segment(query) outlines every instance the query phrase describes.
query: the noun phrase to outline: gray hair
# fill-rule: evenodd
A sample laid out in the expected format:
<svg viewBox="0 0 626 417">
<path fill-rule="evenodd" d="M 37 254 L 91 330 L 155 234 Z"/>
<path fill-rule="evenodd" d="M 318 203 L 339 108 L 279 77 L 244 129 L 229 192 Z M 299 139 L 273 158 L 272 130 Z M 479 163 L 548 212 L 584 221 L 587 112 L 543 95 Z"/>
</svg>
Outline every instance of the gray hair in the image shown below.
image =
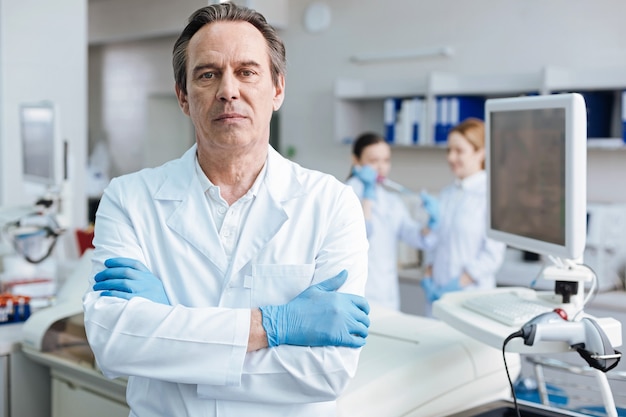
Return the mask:
<svg viewBox="0 0 626 417">
<path fill-rule="evenodd" d="M 176 85 L 182 92 L 187 93 L 187 50 L 190 40 L 196 32 L 206 25 L 218 21 L 241 21 L 250 23 L 259 30 L 266 40 L 268 47 L 270 59 L 271 74 L 274 85 L 278 87 L 280 75 L 284 75 L 286 71 L 286 53 L 284 44 L 273 27 L 269 25 L 263 15 L 251 9 L 230 3 L 220 3 L 201 8 L 194 12 L 190 17 L 187 24 L 174 45 L 172 61 Z"/>
</svg>

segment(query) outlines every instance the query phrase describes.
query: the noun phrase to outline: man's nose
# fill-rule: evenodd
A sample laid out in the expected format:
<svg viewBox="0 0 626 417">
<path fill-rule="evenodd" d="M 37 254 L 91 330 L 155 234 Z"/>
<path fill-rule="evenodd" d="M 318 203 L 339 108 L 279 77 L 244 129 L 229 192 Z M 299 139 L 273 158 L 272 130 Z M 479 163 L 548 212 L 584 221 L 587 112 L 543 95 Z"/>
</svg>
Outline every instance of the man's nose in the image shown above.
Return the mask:
<svg viewBox="0 0 626 417">
<path fill-rule="evenodd" d="M 217 93 L 217 97 L 219 100 L 228 101 L 240 98 L 239 97 L 239 83 L 237 79 L 234 75 L 230 74 L 228 75 L 223 75 L 220 80 L 219 87 Z"/>
</svg>

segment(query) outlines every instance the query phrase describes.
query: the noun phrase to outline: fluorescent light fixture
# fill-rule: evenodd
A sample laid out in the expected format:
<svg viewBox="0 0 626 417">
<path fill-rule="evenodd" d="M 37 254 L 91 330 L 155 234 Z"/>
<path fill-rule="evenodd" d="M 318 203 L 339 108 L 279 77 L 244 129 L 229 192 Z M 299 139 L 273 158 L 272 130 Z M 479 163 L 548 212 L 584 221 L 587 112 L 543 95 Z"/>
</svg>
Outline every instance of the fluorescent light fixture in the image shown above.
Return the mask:
<svg viewBox="0 0 626 417">
<path fill-rule="evenodd" d="M 349 59 L 353 62 L 358 63 L 369 63 L 379 61 L 402 60 L 441 57 L 449 57 L 453 55 L 453 49 L 448 46 L 441 46 L 443 47 L 422 48 L 418 49 L 406 50 L 389 51 L 374 53 L 367 53 L 354 55 Z"/>
</svg>

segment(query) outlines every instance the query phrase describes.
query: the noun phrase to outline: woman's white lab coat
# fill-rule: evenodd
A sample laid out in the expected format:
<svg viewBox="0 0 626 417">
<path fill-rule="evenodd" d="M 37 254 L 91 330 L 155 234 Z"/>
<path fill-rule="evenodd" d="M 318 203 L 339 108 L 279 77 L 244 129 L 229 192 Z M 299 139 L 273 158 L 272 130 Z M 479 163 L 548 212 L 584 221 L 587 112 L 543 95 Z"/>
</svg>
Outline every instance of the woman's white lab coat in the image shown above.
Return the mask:
<svg viewBox="0 0 626 417">
<path fill-rule="evenodd" d="M 454 279 L 458 278 L 463 272 L 467 272 L 475 282 L 465 289 L 487 289 L 495 287 L 496 283 L 495 276 L 503 261 L 506 247 L 503 243 L 488 238 L 486 234 L 486 184 L 487 180 L 485 170 L 479 172 L 461 181 L 457 181 L 443 189 L 440 195 L 440 206 L 441 216 L 438 228 L 425 239 L 428 245 L 434 248 L 429 254 L 433 270 L 433 281 L 440 286 L 444 286 Z"/>
<path fill-rule="evenodd" d="M 132 409 L 131 416 L 334 416 L 335 402 L 356 370 L 360 350 L 347 348 L 279 346 L 246 353 L 250 321 L 250 309 L 262 305 L 286 303 L 308 287 L 348 269 L 348 280 L 341 291 L 363 295 L 367 274 L 367 243 L 361 207 L 352 190 L 330 176 L 305 169 L 283 158 L 270 147 L 265 180 L 254 200 L 231 263 L 224 253 L 217 230 L 207 212 L 209 207 L 195 170 L 195 145 L 182 158 L 155 169 L 148 169 L 113 180 L 104 194 L 98 210 L 94 243 L 93 273 L 103 270 L 103 261 L 112 257 L 137 258 L 162 280 L 171 306 L 159 304 L 137 297 L 128 301 L 88 291 L 84 298 L 85 324 L 88 338 L 100 368 L 107 377 L 129 376 L 127 398 Z"/>
<path fill-rule="evenodd" d="M 376 199 L 372 208 L 372 214 L 368 230 L 369 250 L 369 266 L 368 279 L 365 292 L 367 298 L 370 303 L 379 305 L 396 310 L 400 310 L 400 299 L 398 269 L 398 243 L 401 241 L 416 249 L 422 247 L 421 230 L 423 226 L 411 217 L 406 205 L 397 193 L 388 191 L 380 185 L 376 185 Z M 357 195 L 361 197 L 363 193 L 363 184 L 357 177 L 350 177 L 347 182 L 355 191 Z"/>
</svg>

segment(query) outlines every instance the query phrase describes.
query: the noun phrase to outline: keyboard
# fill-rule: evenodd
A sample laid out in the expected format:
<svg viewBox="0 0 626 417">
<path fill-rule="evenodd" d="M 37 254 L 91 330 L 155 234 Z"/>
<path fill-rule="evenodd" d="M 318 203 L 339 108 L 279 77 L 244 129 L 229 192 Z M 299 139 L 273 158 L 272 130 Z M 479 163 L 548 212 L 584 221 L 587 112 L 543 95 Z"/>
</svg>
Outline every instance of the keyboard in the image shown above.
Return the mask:
<svg viewBox="0 0 626 417">
<path fill-rule="evenodd" d="M 501 292 L 479 295 L 474 297 L 468 298 L 463 301 L 463 307 L 511 327 L 519 327 L 531 319 L 540 314 L 551 311 L 555 308 L 531 300 L 525 299 L 512 292 Z"/>
</svg>

